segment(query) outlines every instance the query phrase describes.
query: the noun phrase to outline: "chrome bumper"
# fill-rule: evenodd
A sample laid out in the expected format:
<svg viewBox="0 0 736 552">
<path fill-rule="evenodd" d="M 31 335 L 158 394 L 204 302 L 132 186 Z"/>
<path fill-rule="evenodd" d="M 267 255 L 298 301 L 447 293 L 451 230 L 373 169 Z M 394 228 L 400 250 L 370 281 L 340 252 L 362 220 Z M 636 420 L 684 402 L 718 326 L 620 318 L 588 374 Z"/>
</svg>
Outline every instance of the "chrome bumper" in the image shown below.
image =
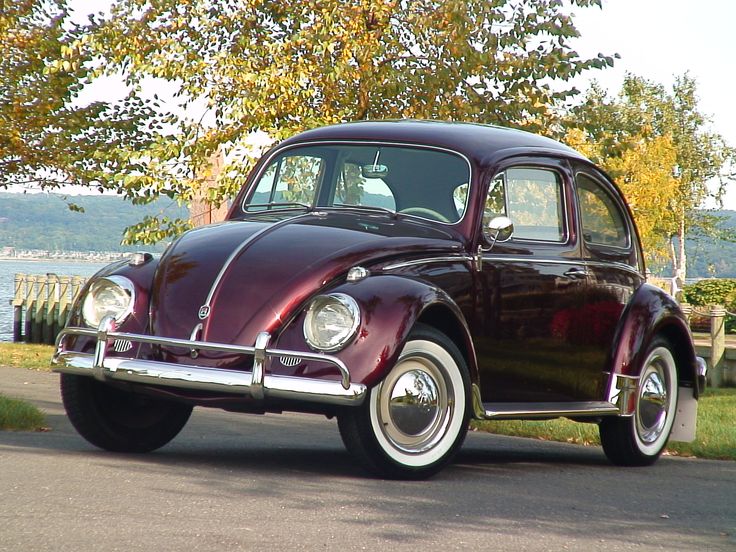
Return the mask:
<svg viewBox="0 0 736 552">
<path fill-rule="evenodd" d="M 705 359 L 699 356 L 696 356 L 696 364 L 697 380 L 698 394 L 703 393 L 706 387 L 706 381 L 708 368 Z"/>
<path fill-rule="evenodd" d="M 319 353 L 299 352 L 268 348 L 270 336 L 266 331 L 259 334 L 253 347 L 115 332 L 113 319 L 104 318 L 97 330 L 75 327 L 62 329 L 57 339 L 56 351 L 52 359 L 52 371 L 61 373 L 90 376 L 102 381 L 109 380 L 185 389 L 210 391 L 244 395 L 259 400 L 271 398 L 297 400 L 316 403 L 340 405 L 359 405 L 363 400 L 368 389 L 362 384 L 351 383 L 349 370 L 339 358 Z M 253 355 L 253 366 L 250 372 L 178 364 L 121 357 L 107 357 L 107 350 L 111 343 L 117 341 L 125 341 L 186 348 L 195 351 L 205 350 Z M 335 381 L 288 376 L 266 374 L 264 368 L 266 358 L 274 357 L 307 359 L 333 365 L 340 371 L 342 381 Z M 61 350 L 67 336 L 83 336 L 96 338 L 95 354 Z"/>
</svg>

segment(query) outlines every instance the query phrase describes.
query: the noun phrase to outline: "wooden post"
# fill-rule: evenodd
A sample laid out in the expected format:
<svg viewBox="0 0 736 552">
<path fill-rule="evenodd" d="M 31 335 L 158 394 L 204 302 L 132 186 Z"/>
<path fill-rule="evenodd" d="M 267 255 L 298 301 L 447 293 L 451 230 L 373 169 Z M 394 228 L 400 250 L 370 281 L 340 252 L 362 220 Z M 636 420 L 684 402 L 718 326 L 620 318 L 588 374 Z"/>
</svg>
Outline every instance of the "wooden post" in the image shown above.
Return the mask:
<svg viewBox="0 0 736 552">
<path fill-rule="evenodd" d="M 13 342 L 19 342 L 22 340 L 22 319 L 24 299 L 25 295 L 26 275 L 21 273 L 15 274 L 14 283 L 13 314 Z"/>
<path fill-rule="evenodd" d="M 688 324 L 689 326 L 691 317 L 693 310 L 693 306 L 688 303 L 681 303 L 680 306 Z"/>
<path fill-rule="evenodd" d="M 76 298 L 85 282 L 85 280 L 78 276 L 73 276 L 71 282 L 71 291 L 72 299 Z"/>
<path fill-rule="evenodd" d="M 32 343 L 33 328 L 35 316 L 36 281 L 36 276 L 32 275 L 28 275 L 26 279 L 25 313 L 23 342 Z"/>
<path fill-rule="evenodd" d="M 725 321 L 726 311 L 722 305 L 712 305 L 710 310 L 711 324 L 711 365 L 708 374 L 709 383 L 713 387 L 720 387 L 722 384 L 725 361 Z"/>
<path fill-rule="evenodd" d="M 54 343 L 58 325 L 58 313 L 60 298 L 60 287 L 58 275 L 51 273 L 47 273 L 47 303 L 45 315 L 45 319 L 43 339 L 43 343 L 50 344 Z"/>
<path fill-rule="evenodd" d="M 36 305 L 33 328 L 32 343 L 43 343 L 45 330 L 44 328 L 46 320 L 46 311 L 48 287 L 47 283 L 49 279 L 45 276 L 38 276 L 36 280 L 37 281 L 36 296 Z"/>
<path fill-rule="evenodd" d="M 64 276 L 59 278 L 59 300 L 58 327 L 56 333 L 57 334 L 66 323 L 68 318 L 71 300 L 73 296 L 72 291 L 72 278 L 68 276 Z"/>
</svg>

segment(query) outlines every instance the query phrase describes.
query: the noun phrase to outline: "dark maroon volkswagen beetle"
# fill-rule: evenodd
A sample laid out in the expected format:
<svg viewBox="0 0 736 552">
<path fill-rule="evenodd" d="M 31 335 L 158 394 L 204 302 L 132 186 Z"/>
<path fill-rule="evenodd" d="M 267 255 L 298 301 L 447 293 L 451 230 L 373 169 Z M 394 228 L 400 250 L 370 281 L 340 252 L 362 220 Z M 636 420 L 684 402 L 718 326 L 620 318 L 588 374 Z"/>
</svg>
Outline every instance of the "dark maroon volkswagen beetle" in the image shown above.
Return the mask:
<svg viewBox="0 0 736 552">
<path fill-rule="evenodd" d="M 67 328 L 61 332 L 53 362 L 69 418 L 81 435 L 94 445 L 112 451 L 149 451 L 165 445 L 183 428 L 195 404 L 251 413 L 298 411 L 336 416 L 344 444 L 366 468 L 389 477 L 422 478 L 437 472 L 451 460 L 466 435 L 469 419 L 540 419 L 562 417 L 599 424 L 604 452 L 614 464 L 645 465 L 656 461 L 669 439 L 693 439 L 698 395 L 704 381 L 705 364 L 696 356 L 686 321 L 672 297 L 645 282 L 642 253 L 636 230 L 621 194 L 607 176 L 580 154 L 554 141 L 519 131 L 482 125 L 399 121 L 350 123 L 308 131 L 277 145 L 258 163 L 223 223 L 194 229 L 179 237 L 158 260 L 145 253 L 105 268 L 90 280 L 77 302 Z"/>
</svg>

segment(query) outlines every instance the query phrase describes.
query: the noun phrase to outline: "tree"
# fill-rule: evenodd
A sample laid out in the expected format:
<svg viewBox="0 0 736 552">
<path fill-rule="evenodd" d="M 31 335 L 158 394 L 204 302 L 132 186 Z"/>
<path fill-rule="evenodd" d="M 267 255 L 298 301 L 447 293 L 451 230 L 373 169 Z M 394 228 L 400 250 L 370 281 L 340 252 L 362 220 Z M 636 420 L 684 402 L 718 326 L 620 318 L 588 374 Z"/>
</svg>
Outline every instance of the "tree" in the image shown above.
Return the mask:
<svg viewBox="0 0 736 552">
<path fill-rule="evenodd" d="M 135 95 L 142 98 L 142 83 L 152 77 L 174 86 L 176 99 L 189 114 L 199 106 L 209 111 L 210 124 L 203 124 L 206 116 L 180 117 L 139 153 L 138 170 L 121 184 L 129 197 L 152 196 L 163 193 L 189 200 L 208 176 L 203 168 L 210 155 L 217 150 L 226 153 L 226 163 L 209 198 L 218 204 L 242 186 L 250 162 L 248 136 L 260 130 L 276 141 L 313 126 L 361 119 L 430 118 L 498 123 L 537 131 L 550 127 L 554 108 L 578 92 L 566 82 L 587 69 L 609 67 L 614 59 L 603 55 L 584 60 L 570 46 L 570 40 L 578 35 L 572 16 L 559 0 L 539 0 L 533 3 L 518 0 L 284 0 L 277 2 L 261 0 L 118 0 L 109 15 L 95 15 L 86 29 L 88 38 L 78 46 L 95 61 L 89 65 L 99 74 L 122 74 Z M 600 6 L 600 0 L 569 0 L 568 7 Z M 158 222 L 153 220 L 133 229 L 139 239 Z"/>
<path fill-rule="evenodd" d="M 648 259 L 655 262 L 668 257 L 676 277 L 684 280 L 686 271 L 685 236 L 699 233 L 714 235 L 719 233 L 719 219 L 703 211 L 702 206 L 708 198 L 720 201 L 725 185 L 734 176 L 728 172 L 736 159 L 736 151 L 727 145 L 722 137 L 709 129 L 709 121 L 698 109 L 695 81 L 686 74 L 677 78 L 670 93 L 663 86 L 633 75 L 628 75 L 617 98 L 611 99 L 595 84 L 589 90 L 583 103 L 571 110 L 567 123 L 567 141 L 604 167 L 620 185 L 636 218 Z"/>
<path fill-rule="evenodd" d="M 153 138 L 149 126 L 156 118 L 154 107 L 131 95 L 118 106 L 98 101 L 87 105 L 76 105 L 75 101 L 89 79 L 92 60 L 82 46 L 85 40 L 80 28 L 72 23 L 64 0 L 16 0 L 12 2 L 0 2 L 0 153 L 0 189 L 15 184 L 36 184 L 48 190 L 70 183 L 114 190 L 127 172 L 136 170 L 137 163 L 129 153 L 147 148 Z"/>
</svg>

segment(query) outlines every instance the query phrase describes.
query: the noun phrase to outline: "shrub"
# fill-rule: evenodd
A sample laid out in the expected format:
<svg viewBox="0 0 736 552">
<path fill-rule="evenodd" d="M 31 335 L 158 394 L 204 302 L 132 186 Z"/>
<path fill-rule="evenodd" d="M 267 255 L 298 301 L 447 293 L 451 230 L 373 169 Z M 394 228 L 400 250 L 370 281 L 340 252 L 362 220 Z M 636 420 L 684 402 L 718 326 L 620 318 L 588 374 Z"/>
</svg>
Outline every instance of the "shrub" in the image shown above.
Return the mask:
<svg viewBox="0 0 736 552">
<path fill-rule="evenodd" d="M 688 303 L 695 306 L 706 306 L 717 304 L 724 306 L 729 312 L 736 312 L 736 279 L 705 279 L 692 284 L 685 285 L 683 291 L 683 299 Z M 726 320 L 726 331 L 729 333 L 736 333 L 736 317 L 727 315 Z"/>
</svg>

